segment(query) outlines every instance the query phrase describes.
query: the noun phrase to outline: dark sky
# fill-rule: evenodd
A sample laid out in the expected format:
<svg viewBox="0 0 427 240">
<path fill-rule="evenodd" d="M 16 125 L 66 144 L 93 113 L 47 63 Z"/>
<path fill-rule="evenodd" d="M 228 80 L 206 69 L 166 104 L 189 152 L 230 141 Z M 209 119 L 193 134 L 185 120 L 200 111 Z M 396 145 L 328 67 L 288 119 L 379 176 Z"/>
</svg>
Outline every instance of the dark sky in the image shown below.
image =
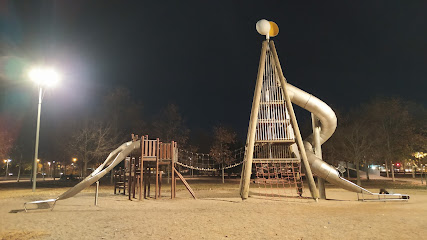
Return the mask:
<svg viewBox="0 0 427 240">
<path fill-rule="evenodd" d="M 46 96 L 43 106 L 44 127 L 70 114 L 83 114 L 111 89 L 121 86 L 131 89 L 133 97 L 144 104 L 144 115 L 151 116 L 170 102 L 178 105 L 190 129 L 209 129 L 218 122 L 232 126 L 244 138 L 248 124 L 261 46 L 263 37 L 256 32 L 254 23 L 263 18 L 276 22 L 281 31 L 274 39 L 284 73 L 290 83 L 318 97 L 334 108 L 348 109 L 377 96 L 396 96 L 427 105 L 426 91 L 427 59 L 427 1 L 177 1 L 1 1 L 0 6 L 1 20 L 2 88 L 0 102 L 3 116 L 9 113 L 17 114 L 27 121 L 35 121 L 36 88 L 23 80 L 18 81 L 5 74 L 7 62 L 14 58 L 26 63 L 44 63 L 54 65 L 64 75 L 61 85 Z M 22 96 L 18 99 L 13 98 L 12 92 L 20 92 Z"/>
</svg>

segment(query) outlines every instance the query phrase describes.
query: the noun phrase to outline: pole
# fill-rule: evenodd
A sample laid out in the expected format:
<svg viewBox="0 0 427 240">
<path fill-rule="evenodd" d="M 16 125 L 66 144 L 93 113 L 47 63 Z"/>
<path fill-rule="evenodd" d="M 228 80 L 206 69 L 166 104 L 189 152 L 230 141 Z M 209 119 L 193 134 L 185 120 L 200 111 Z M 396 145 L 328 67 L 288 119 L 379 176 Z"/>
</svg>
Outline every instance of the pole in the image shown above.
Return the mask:
<svg viewBox="0 0 427 240">
<path fill-rule="evenodd" d="M 6 173 L 5 177 L 8 178 L 8 169 L 9 161 L 11 160 L 7 159 L 6 162 L 7 164 L 6 169 Z"/>
<path fill-rule="evenodd" d="M 95 206 L 99 205 L 98 204 L 98 199 L 99 185 L 99 181 L 97 181 L 96 184 L 95 201 Z"/>
<path fill-rule="evenodd" d="M 36 186 L 37 168 L 38 150 L 39 144 L 39 140 L 40 122 L 41 107 L 42 101 L 42 92 L 43 90 L 41 86 L 39 86 L 39 96 L 38 109 L 37 122 L 36 133 L 35 152 L 34 158 L 33 173 L 33 180 L 32 191 L 35 192 L 36 190 Z"/>
<path fill-rule="evenodd" d="M 262 44 L 262 48 L 261 53 L 259 65 L 256 85 L 254 95 L 251 113 L 248 131 L 245 154 L 245 160 L 243 164 L 241 177 L 240 188 L 240 195 L 243 200 L 247 199 L 249 194 L 250 176 L 251 178 L 252 169 L 253 155 L 255 140 L 256 126 L 258 118 L 259 105 L 261 96 L 262 83 L 265 67 L 265 61 L 268 42 L 266 39 Z"/>
<path fill-rule="evenodd" d="M 322 159 L 322 153 L 320 141 L 320 130 L 319 121 L 317 117 L 312 113 L 311 115 L 312 119 L 313 134 L 314 140 L 314 145 L 315 155 L 320 158 Z M 324 179 L 318 176 L 317 178 L 319 194 L 319 198 L 322 199 L 326 199 L 325 183 Z"/>
<path fill-rule="evenodd" d="M 56 172 L 56 168 L 55 161 L 52 162 L 53 168 L 53 179 L 55 182 Z"/>
<path fill-rule="evenodd" d="M 42 163 L 42 171 L 43 181 L 45 181 L 45 172 L 44 163 Z"/>
<path fill-rule="evenodd" d="M 317 201 L 318 197 L 318 193 L 315 184 L 311 169 L 308 160 L 300 132 L 291 101 L 289 95 L 287 94 L 286 79 L 283 74 L 282 70 L 277 53 L 275 47 L 274 42 L 270 40 L 270 48 L 272 52 L 274 59 L 275 64 L 277 69 L 284 93 L 285 97 L 286 104 L 291 118 L 291 123 L 294 130 L 296 141 L 297 139 L 297 145 L 301 154 L 301 157 L 303 161 L 306 172 L 306 175 L 308 182 L 312 198 Z"/>
</svg>

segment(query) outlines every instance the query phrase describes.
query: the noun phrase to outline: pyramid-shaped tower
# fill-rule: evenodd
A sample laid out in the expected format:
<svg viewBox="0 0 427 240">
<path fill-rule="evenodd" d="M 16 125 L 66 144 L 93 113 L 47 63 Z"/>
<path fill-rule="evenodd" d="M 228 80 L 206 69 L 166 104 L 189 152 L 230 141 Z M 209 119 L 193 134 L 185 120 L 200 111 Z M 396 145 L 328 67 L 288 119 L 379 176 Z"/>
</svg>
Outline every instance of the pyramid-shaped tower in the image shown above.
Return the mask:
<svg viewBox="0 0 427 240">
<path fill-rule="evenodd" d="M 259 66 L 257 81 L 253 101 L 246 145 L 244 166 L 242 170 L 241 189 L 241 195 L 242 199 L 248 198 L 250 179 L 251 175 L 256 175 L 256 181 L 264 186 L 270 188 L 274 187 L 295 188 L 294 194 L 302 196 L 301 160 L 304 162 L 306 176 L 309 181 L 310 190 L 313 198 L 316 198 L 314 182 L 302 142 L 302 140 L 291 102 L 286 90 L 286 80 L 283 75 L 273 41 L 268 39 L 263 42 Z"/>
</svg>

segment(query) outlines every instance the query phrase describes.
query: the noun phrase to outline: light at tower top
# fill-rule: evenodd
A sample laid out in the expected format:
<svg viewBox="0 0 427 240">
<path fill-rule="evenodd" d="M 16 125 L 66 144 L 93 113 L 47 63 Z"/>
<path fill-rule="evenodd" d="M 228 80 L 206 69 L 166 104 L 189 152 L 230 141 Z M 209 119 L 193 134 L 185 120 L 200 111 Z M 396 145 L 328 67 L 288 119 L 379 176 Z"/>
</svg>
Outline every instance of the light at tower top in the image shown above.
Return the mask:
<svg viewBox="0 0 427 240">
<path fill-rule="evenodd" d="M 266 39 L 268 39 L 277 35 L 278 35 L 279 31 L 278 25 L 274 22 L 263 19 L 260 19 L 256 24 L 256 29 L 261 35 L 265 35 L 266 37 Z"/>
</svg>

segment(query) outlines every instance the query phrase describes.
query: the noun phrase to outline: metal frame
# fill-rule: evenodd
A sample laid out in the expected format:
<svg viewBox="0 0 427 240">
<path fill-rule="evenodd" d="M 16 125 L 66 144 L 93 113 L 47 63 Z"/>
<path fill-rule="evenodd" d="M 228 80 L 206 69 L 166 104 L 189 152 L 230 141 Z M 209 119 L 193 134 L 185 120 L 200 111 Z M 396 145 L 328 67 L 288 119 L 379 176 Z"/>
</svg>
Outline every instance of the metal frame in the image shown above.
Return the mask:
<svg viewBox="0 0 427 240">
<path fill-rule="evenodd" d="M 358 197 L 358 201 L 371 202 L 371 201 L 376 202 L 396 201 L 409 201 L 410 196 L 405 194 L 388 194 L 370 193 L 366 194 L 363 192 L 357 194 Z M 376 198 L 365 198 L 365 196 L 372 196 Z"/>
</svg>

